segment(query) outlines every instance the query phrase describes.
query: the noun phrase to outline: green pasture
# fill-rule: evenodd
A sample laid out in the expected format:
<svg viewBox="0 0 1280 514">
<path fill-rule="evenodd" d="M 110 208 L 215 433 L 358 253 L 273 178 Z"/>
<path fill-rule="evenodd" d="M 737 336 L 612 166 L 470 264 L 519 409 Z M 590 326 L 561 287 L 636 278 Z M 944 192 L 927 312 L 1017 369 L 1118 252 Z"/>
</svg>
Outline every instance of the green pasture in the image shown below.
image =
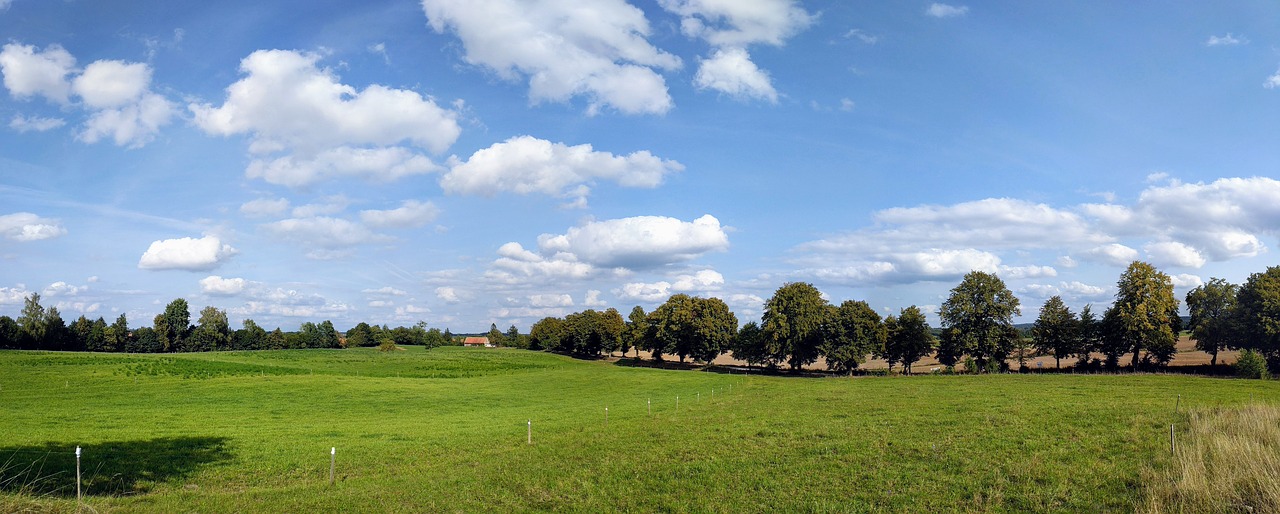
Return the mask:
<svg viewBox="0 0 1280 514">
<path fill-rule="evenodd" d="M 822 511 L 934 512 L 939 511 L 1131 511 L 1139 505 L 1146 480 L 1168 463 L 1169 425 L 1186 419 L 1173 408 L 1199 407 L 1273 401 L 1280 392 L 1277 383 L 1169 375 L 1033 375 L 801 378 L 664 370 L 517 350 L 413 347 L 389 354 L 368 349 L 278 351 L 156 355 L 0 352 L 0 510 L 76 511 L 74 447 L 82 446 L 84 504 L 97 512 L 530 511 Z M 329 482 L 330 447 L 337 447 L 335 484 Z"/>
</svg>

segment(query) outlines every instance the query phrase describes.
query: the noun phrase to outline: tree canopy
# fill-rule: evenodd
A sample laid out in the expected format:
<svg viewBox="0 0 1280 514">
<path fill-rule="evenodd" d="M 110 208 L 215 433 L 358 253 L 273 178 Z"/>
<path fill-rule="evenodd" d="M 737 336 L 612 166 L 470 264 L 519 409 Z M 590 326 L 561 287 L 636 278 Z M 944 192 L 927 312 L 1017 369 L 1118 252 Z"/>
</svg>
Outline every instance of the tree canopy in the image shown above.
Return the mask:
<svg viewBox="0 0 1280 514">
<path fill-rule="evenodd" d="M 993 362 L 1003 366 L 1019 335 L 1012 321 L 1013 316 L 1020 315 L 1020 302 L 996 274 L 973 271 L 964 276 L 960 284 L 952 289 L 940 312 L 943 328 L 943 345 L 939 348 L 940 355 L 945 348 L 947 358 L 952 365 L 960 355 L 968 355 L 974 359 L 980 368 L 986 368 L 988 364 Z"/>
</svg>

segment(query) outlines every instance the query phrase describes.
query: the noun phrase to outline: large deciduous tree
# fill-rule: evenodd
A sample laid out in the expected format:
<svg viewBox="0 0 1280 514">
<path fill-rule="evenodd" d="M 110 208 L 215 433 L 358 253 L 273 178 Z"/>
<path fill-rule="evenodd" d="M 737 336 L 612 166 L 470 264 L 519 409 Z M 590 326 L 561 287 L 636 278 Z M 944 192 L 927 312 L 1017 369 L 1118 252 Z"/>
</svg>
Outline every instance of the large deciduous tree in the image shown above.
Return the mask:
<svg viewBox="0 0 1280 514">
<path fill-rule="evenodd" d="M 940 315 L 944 330 L 940 354 L 945 350 L 951 365 L 961 355 L 970 355 L 980 367 L 984 369 L 993 361 L 1003 367 L 1019 336 L 1012 322 L 1012 317 L 1020 314 L 1020 302 L 999 277 L 991 273 L 973 271 L 965 275 L 960 284 L 951 290 L 950 295 L 941 308 Z"/>
<path fill-rule="evenodd" d="M 560 351 L 561 342 L 565 337 L 566 328 L 564 319 L 553 317 L 545 317 L 532 325 L 530 331 L 530 349 L 539 350 L 556 351 Z"/>
<path fill-rule="evenodd" d="M 794 371 L 816 361 L 823 338 L 823 326 L 827 316 L 829 304 L 812 284 L 800 282 L 783 284 L 766 303 L 762 319 L 762 329 L 767 352 L 776 361 L 786 361 Z"/>
<path fill-rule="evenodd" d="M 881 353 L 887 338 L 887 330 L 880 316 L 864 301 L 846 300 L 838 307 L 828 307 L 828 314 L 824 327 L 823 343 L 820 349 L 829 370 L 844 373 L 851 373 L 866 360 L 867 355 Z"/>
<path fill-rule="evenodd" d="M 883 351 L 880 355 L 886 360 L 891 368 L 896 363 L 901 363 L 905 374 L 911 374 L 911 368 L 914 363 L 930 353 L 935 345 L 935 339 L 925 316 L 915 305 L 900 310 L 899 317 L 890 316 L 886 319 L 885 326 L 887 336 Z"/>
<path fill-rule="evenodd" d="M 1060 296 L 1055 295 L 1049 298 L 1041 308 L 1032 329 L 1032 333 L 1037 351 L 1054 355 L 1056 367 L 1061 368 L 1061 359 L 1073 355 L 1079 355 L 1080 327 L 1079 320 L 1064 303 Z"/>
<path fill-rule="evenodd" d="M 644 344 L 645 338 L 648 331 L 648 326 L 647 315 L 642 307 L 637 305 L 631 311 L 629 315 L 621 339 L 621 350 L 624 355 L 630 349 L 634 349 L 635 353 L 635 358 L 639 360 L 639 352 Z"/>
<path fill-rule="evenodd" d="M 1211 355 L 1211 365 L 1215 365 L 1219 352 L 1229 348 L 1237 348 L 1241 346 L 1238 337 L 1236 306 L 1239 287 L 1220 278 L 1211 278 L 1209 282 L 1201 285 L 1188 292 L 1185 298 L 1190 317 L 1190 326 L 1191 336 L 1196 342 L 1196 348 Z"/>
<path fill-rule="evenodd" d="M 212 351 L 229 348 L 231 341 L 231 336 L 228 318 L 226 312 L 210 305 L 202 310 L 196 326 L 191 332 L 187 342 L 184 346 L 187 351 Z"/>
<path fill-rule="evenodd" d="M 1237 297 L 1238 318 L 1241 330 L 1250 335 L 1246 346 L 1264 355 L 1273 369 L 1280 366 L 1280 266 L 1272 266 L 1263 272 L 1251 274 L 1239 291 Z"/>
<path fill-rule="evenodd" d="M 1116 297 L 1113 307 L 1116 312 L 1117 329 L 1123 334 L 1123 339 L 1132 346 L 1128 350 L 1133 352 L 1132 367 L 1137 370 L 1139 362 L 1139 354 L 1146 351 L 1144 359 L 1166 365 L 1176 352 L 1175 320 L 1178 316 L 1179 303 L 1174 295 L 1172 282 L 1169 276 L 1148 263 L 1134 260 L 1127 268 L 1118 281 Z"/>
<path fill-rule="evenodd" d="M 745 362 L 749 365 L 767 365 L 772 367 L 777 365 L 777 361 L 772 360 L 766 348 L 763 331 L 757 323 L 753 321 L 745 324 L 738 332 L 730 349 L 734 358 Z"/>
</svg>

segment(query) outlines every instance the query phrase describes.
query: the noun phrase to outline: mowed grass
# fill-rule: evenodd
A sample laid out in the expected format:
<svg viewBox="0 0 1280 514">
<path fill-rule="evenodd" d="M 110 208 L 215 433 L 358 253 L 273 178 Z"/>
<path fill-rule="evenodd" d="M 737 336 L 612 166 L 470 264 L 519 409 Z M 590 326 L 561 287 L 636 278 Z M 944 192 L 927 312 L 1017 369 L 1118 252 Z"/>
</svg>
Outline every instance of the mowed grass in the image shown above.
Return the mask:
<svg viewBox="0 0 1280 514">
<path fill-rule="evenodd" d="M 85 502 L 98 512 L 251 511 L 660 511 L 693 512 L 742 511 L 1130 511 L 1142 506 L 1147 478 L 1169 465 L 1168 425 L 1186 422 L 1186 409 L 1272 402 L 1280 393 L 1278 383 L 1165 375 L 1038 375 L 873 377 L 811 379 L 648 369 L 517 350 L 413 347 L 388 354 L 365 349 L 142 355 L 0 352 L 0 510 L 75 511 L 74 447 L 84 447 Z M 330 448 L 336 447 L 336 485 L 329 484 Z M 533 445 L 525 442 L 532 419 Z"/>
</svg>

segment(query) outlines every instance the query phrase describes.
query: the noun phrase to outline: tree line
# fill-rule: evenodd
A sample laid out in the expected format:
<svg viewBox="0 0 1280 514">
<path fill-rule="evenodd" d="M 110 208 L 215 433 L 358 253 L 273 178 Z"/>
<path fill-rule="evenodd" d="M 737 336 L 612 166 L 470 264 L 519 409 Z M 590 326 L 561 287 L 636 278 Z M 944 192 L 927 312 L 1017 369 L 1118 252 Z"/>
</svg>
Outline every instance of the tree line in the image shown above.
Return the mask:
<svg viewBox="0 0 1280 514">
<path fill-rule="evenodd" d="M 1089 369 L 1120 369 L 1122 356 L 1132 354 L 1128 366 L 1137 369 L 1167 365 L 1176 353 L 1177 334 L 1183 329 L 1171 278 L 1148 263 L 1134 260 L 1119 277 L 1114 301 L 1099 317 L 1088 304 L 1076 314 L 1056 295 L 1042 305 L 1028 338 L 1013 326 L 1013 317 L 1021 315 L 1021 303 L 996 274 L 976 271 L 966 274 L 937 312 L 942 324 L 937 336 L 919 307 L 911 306 L 883 318 L 864 301 L 848 300 L 834 306 L 811 283 L 785 283 L 765 302 L 761 321 L 740 322 L 722 299 L 676 294 L 648 314 L 638 305 L 624 319 L 617 309 L 591 310 L 536 321 L 526 336 L 513 325 L 504 333 L 492 324 L 488 336 L 492 344 L 592 358 L 608 354 L 646 351 L 658 361 L 667 356 L 707 363 L 726 353 L 751 365 L 799 369 L 823 359 L 831 372 L 850 373 L 874 356 L 909 373 L 913 364 L 932 355 L 944 366 L 963 364 L 967 371 L 998 371 L 1008 369 L 1011 356 L 1022 360 L 1030 353 L 1053 356 L 1060 368 L 1062 359 L 1075 358 L 1077 367 Z M 304 323 L 297 332 L 267 331 L 247 318 L 240 329 L 230 330 L 225 311 L 207 306 L 192 325 L 186 300 L 176 299 L 154 318 L 152 327 L 130 328 L 123 313 L 111 324 L 82 316 L 68 326 L 55 307 L 44 308 L 35 293 L 27 297 L 18 320 L 0 315 L 0 348 L 121 352 L 157 352 L 413 345 L 436 346 L 458 343 L 448 329 L 426 328 L 426 323 L 392 328 L 362 322 L 341 335 L 329 321 Z M 1215 277 L 1184 296 L 1191 319 L 1187 327 L 1198 348 L 1210 354 L 1214 365 L 1221 350 L 1244 350 L 1265 359 L 1272 369 L 1280 368 L 1280 265 L 1252 275 L 1240 286 Z"/>
<path fill-rule="evenodd" d="M 93 321 L 82 315 L 68 325 L 56 307 L 43 307 L 38 292 L 26 297 L 20 316 L 16 320 L 8 316 L 0 316 L 0 348 L 40 350 L 146 353 L 323 348 L 340 348 L 350 346 L 409 345 L 439 346 L 452 343 L 453 334 L 435 328 L 427 329 L 424 322 L 408 327 L 371 326 L 363 321 L 342 335 L 328 319 L 319 323 L 303 322 L 298 331 L 286 332 L 278 328 L 269 332 L 250 319 L 245 319 L 240 329 L 230 329 L 226 311 L 210 306 L 202 309 L 196 323 L 192 324 L 188 303 L 185 299 L 175 299 L 166 306 L 165 310 L 154 317 L 152 326 L 131 328 L 125 314 L 121 314 L 109 325 L 102 316 Z"/>
</svg>

